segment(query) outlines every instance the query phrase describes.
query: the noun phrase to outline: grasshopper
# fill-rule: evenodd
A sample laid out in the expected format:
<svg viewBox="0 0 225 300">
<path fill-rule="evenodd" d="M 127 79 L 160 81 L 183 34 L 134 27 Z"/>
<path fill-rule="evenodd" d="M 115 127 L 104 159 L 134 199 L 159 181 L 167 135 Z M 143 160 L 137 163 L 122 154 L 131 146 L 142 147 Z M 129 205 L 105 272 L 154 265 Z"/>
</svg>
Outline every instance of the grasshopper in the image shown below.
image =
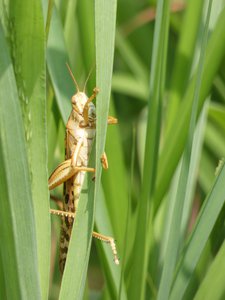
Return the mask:
<svg viewBox="0 0 225 300">
<path fill-rule="evenodd" d="M 95 172 L 96 169 L 88 167 L 88 162 L 94 137 L 95 137 L 96 119 L 95 107 L 92 101 L 96 96 L 99 91 L 98 87 L 93 89 L 93 94 L 89 97 L 84 93 L 87 80 L 86 80 L 83 91 L 81 92 L 71 70 L 68 65 L 66 65 L 78 91 L 71 97 L 72 110 L 66 125 L 65 146 L 65 161 L 58 165 L 56 169 L 52 173 L 49 178 L 48 183 L 49 190 L 53 189 L 64 182 L 64 192 L 63 207 L 59 210 L 50 209 L 50 213 L 61 216 L 62 221 L 61 224 L 60 250 L 59 265 L 61 273 L 63 272 L 65 265 L 70 238 L 73 224 L 84 180 L 85 172 Z M 112 237 L 105 236 L 93 231 L 92 236 L 105 242 L 110 243 L 115 263 L 119 264 L 115 242 Z M 101 158 L 103 168 L 108 168 L 108 162 L 105 152 Z M 108 116 L 108 124 L 117 124 L 117 119 Z"/>
</svg>

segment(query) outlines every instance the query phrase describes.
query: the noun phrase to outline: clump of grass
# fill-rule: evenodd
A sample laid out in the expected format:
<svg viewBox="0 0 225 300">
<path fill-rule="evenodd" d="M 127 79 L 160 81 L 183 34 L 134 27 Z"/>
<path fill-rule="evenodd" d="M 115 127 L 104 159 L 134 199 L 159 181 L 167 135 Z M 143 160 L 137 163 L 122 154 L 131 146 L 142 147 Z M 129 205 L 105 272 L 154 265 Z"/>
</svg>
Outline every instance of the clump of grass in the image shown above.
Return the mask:
<svg viewBox="0 0 225 300">
<path fill-rule="evenodd" d="M 13 5 L 7 1 L 1 1 L 0 56 L 0 179 L 0 216 L 2 232 L 0 281 L 2 298 L 46 298 L 76 299 L 91 298 L 96 290 L 101 298 L 122 299 L 194 299 L 210 298 L 213 289 L 213 299 L 220 299 L 224 293 L 224 286 L 220 270 L 224 263 L 224 225 L 222 221 L 224 212 L 224 165 L 214 174 L 218 162 L 225 154 L 224 134 L 225 100 L 224 84 L 225 24 L 225 11 L 222 1 L 188 1 L 177 8 L 175 1 L 171 8 L 169 1 L 158 0 L 155 8 L 144 1 L 142 5 L 126 0 L 121 2 L 97 0 L 93 3 L 87 0 L 68 2 L 62 1 L 37 3 L 15 0 Z M 83 193 L 75 222 L 65 271 L 61 282 L 57 265 L 58 233 L 60 222 L 56 217 L 52 218 L 52 264 L 50 270 L 50 223 L 47 178 L 52 169 L 64 159 L 64 128 L 71 108 L 70 99 L 76 90 L 66 68 L 66 63 L 70 64 L 81 87 L 94 63 L 96 67 L 88 83 L 87 94 L 96 86 L 101 89 L 96 101 L 97 111 L 96 145 L 90 163 L 96 167 L 96 183 L 87 178 L 84 188 L 89 193 Z M 115 266 L 109 246 L 96 241 L 91 249 L 91 233 L 94 226 L 101 233 L 116 237 L 121 265 Z M 99 158 L 105 149 L 108 157 L 109 170 L 102 172 Z M 106 121 L 108 114 L 118 117 L 118 126 L 107 127 Z M 99 270 L 95 273 L 96 283 L 87 279 L 93 270 Z M 62 192 L 59 188 L 55 193 L 62 198 Z"/>
</svg>

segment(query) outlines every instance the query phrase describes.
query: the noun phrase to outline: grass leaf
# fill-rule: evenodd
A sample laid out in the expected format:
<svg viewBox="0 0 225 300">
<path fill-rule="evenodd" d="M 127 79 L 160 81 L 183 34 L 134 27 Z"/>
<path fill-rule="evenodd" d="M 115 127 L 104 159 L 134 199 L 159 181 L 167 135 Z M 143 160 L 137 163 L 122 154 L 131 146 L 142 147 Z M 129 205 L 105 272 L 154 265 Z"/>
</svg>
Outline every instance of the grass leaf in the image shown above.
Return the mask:
<svg viewBox="0 0 225 300">
<path fill-rule="evenodd" d="M 138 215 L 138 225 L 136 229 L 135 243 L 135 250 L 133 256 L 133 270 L 131 277 L 129 288 L 129 299 L 143 299 L 145 294 L 145 279 L 147 275 L 147 256 L 150 239 L 147 239 L 147 226 L 152 226 L 151 221 L 151 209 L 152 203 L 149 204 L 149 197 L 151 197 L 154 187 L 156 175 L 158 150 L 159 144 L 158 133 L 160 130 L 160 122 L 162 94 L 164 88 L 166 55 L 167 49 L 167 35 L 169 23 L 169 1 L 158 1 L 157 6 L 157 11 L 154 35 L 154 43 L 151 67 L 151 74 L 149 96 L 148 116 L 146 137 L 145 152 L 143 178 L 142 187 Z"/>
<path fill-rule="evenodd" d="M 170 182 L 171 177 L 181 156 L 187 136 L 188 125 L 188 121 L 190 118 L 192 101 L 191 101 L 194 89 L 194 85 L 196 74 L 196 72 L 187 89 L 183 100 L 178 111 L 177 116 L 174 120 L 171 129 L 165 137 L 164 136 L 165 141 L 163 145 L 163 148 L 160 154 L 157 181 L 155 193 L 154 192 L 155 212 L 158 209 L 160 202 L 166 191 Z M 208 94 L 214 78 L 224 56 L 225 46 L 225 33 L 224 29 L 225 25 L 225 7 L 221 12 L 214 30 L 211 35 L 207 46 L 205 63 L 203 73 L 202 84 L 200 93 L 198 113 L 202 108 L 205 100 Z M 165 165 L 167 169 L 165 173 Z M 181 114 L 183 118 L 180 118 Z"/>
<path fill-rule="evenodd" d="M 27 154 L 22 116 L 12 64 L 9 55 L 8 48 L 0 25 L 0 43 L 1 47 L 0 58 L 0 162 L 1 166 L 0 171 L 0 188 L 1 192 L 0 211 L 1 239 L 1 245 L 0 249 L 1 255 L 1 263 L 3 268 L 5 291 L 7 299 L 41 299 L 40 279 L 38 269 L 38 259 L 36 233 L 34 217 L 34 207 L 33 207 Z"/>
<path fill-rule="evenodd" d="M 20 101 L 23 117 L 30 170 L 35 217 L 37 237 L 38 253 L 38 261 L 43 299 L 48 299 L 49 268 L 50 260 L 50 226 L 49 205 L 47 179 L 47 138 L 46 115 L 46 96 L 45 85 L 46 81 L 45 72 L 45 36 L 43 20 L 42 9 L 40 1 L 33 2 L 25 1 L 15 1 L 10 4 L 10 12 L 9 17 L 12 25 L 11 30 L 11 48 Z"/>
<path fill-rule="evenodd" d="M 225 293 L 224 280 L 223 272 L 218 272 L 218 270 L 223 270 L 225 267 L 225 243 L 224 241 L 219 251 L 213 261 L 211 265 L 196 294 L 194 298 L 195 300 L 206 299 L 204 300 L 217 299 L 222 299 Z"/>
<path fill-rule="evenodd" d="M 191 235 L 187 245 L 180 264 L 179 265 L 172 289 L 170 299 L 177 299 L 178 295 L 182 297 L 189 282 L 191 276 L 194 270 L 207 241 L 215 223 L 218 216 L 224 204 L 224 199 L 225 189 L 224 185 L 225 175 L 225 165 L 223 165 L 218 176 L 217 177 L 212 188 L 205 201 L 201 210 L 194 229 Z"/>
</svg>

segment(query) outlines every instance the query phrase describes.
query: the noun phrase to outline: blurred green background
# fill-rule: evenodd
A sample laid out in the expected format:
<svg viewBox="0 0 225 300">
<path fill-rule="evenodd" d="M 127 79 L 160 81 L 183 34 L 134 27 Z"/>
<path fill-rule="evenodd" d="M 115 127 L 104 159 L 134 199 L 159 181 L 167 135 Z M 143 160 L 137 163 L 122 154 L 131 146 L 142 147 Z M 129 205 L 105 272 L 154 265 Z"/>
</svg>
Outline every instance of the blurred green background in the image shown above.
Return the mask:
<svg viewBox="0 0 225 300">
<path fill-rule="evenodd" d="M 225 171 L 223 160 L 225 153 L 225 6 L 223 0 L 152 1 L 142 0 L 131 1 L 101 0 L 48 0 L 0 0 L 0 255 L 0 299 L 208 299 L 223 299 L 225 295 L 224 277 L 225 263 L 224 225 Z M 68 263 L 61 282 L 58 264 L 60 231 L 60 217 L 49 215 L 49 207 L 57 208 L 49 198 L 47 179 L 56 166 L 64 160 L 64 145 L 65 127 L 71 108 L 70 100 L 76 89 L 66 67 L 68 62 L 81 89 L 89 72 L 93 68 L 86 91 L 89 96 L 96 85 L 101 90 L 95 102 L 97 108 L 97 129 L 96 146 L 90 166 L 96 165 L 97 172 L 95 184 L 87 179 L 82 196 L 69 251 Z M 94 230 L 115 237 L 121 265 L 115 266 L 110 247 L 97 240 L 90 241 L 93 224 Z M 106 149 L 110 169 L 101 171 L 99 156 Z M 118 125 L 105 126 L 108 114 L 118 118 Z M 56 197 L 63 199 L 62 186 L 52 191 Z"/>
</svg>

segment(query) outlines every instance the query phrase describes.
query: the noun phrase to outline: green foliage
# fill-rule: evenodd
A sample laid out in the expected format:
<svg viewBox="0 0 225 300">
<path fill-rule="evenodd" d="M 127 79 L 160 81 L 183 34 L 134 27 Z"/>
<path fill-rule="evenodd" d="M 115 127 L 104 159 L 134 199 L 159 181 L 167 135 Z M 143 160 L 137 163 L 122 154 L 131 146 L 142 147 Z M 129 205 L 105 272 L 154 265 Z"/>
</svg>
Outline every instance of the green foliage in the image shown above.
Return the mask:
<svg viewBox="0 0 225 300">
<path fill-rule="evenodd" d="M 0 255 L 0 298 L 5 299 L 204 299 L 222 299 L 225 294 L 223 279 L 225 225 L 224 227 L 225 167 L 222 162 L 216 173 L 216 167 L 225 155 L 225 30 L 225 7 L 222 0 L 169 2 L 161 0 L 155 1 L 157 10 L 146 1 L 106 1 L 102 0 L 62 1 L 0 0 L 0 218 L 1 232 Z M 93 68 L 86 90 L 89 96 L 95 86 L 101 88 L 96 100 L 97 117 L 96 142 L 89 164 L 96 167 L 96 178 L 86 177 L 74 225 L 64 275 L 60 278 L 58 267 L 58 257 L 60 218 L 48 215 L 50 204 L 47 181 L 48 175 L 64 158 L 64 138 L 65 126 L 71 109 L 70 98 L 76 91 L 66 67 L 68 62 L 81 89 L 89 72 Z M 92 241 L 92 228 L 103 234 L 115 237 L 120 258 L 120 266 L 114 264 L 110 246 L 99 241 Z M 109 169 L 102 172 L 100 158 L 105 149 L 108 157 Z M 118 126 L 108 126 L 106 122 L 108 114 L 118 118 Z M 52 192 L 62 199 L 62 188 L 57 188 Z"/>
</svg>

